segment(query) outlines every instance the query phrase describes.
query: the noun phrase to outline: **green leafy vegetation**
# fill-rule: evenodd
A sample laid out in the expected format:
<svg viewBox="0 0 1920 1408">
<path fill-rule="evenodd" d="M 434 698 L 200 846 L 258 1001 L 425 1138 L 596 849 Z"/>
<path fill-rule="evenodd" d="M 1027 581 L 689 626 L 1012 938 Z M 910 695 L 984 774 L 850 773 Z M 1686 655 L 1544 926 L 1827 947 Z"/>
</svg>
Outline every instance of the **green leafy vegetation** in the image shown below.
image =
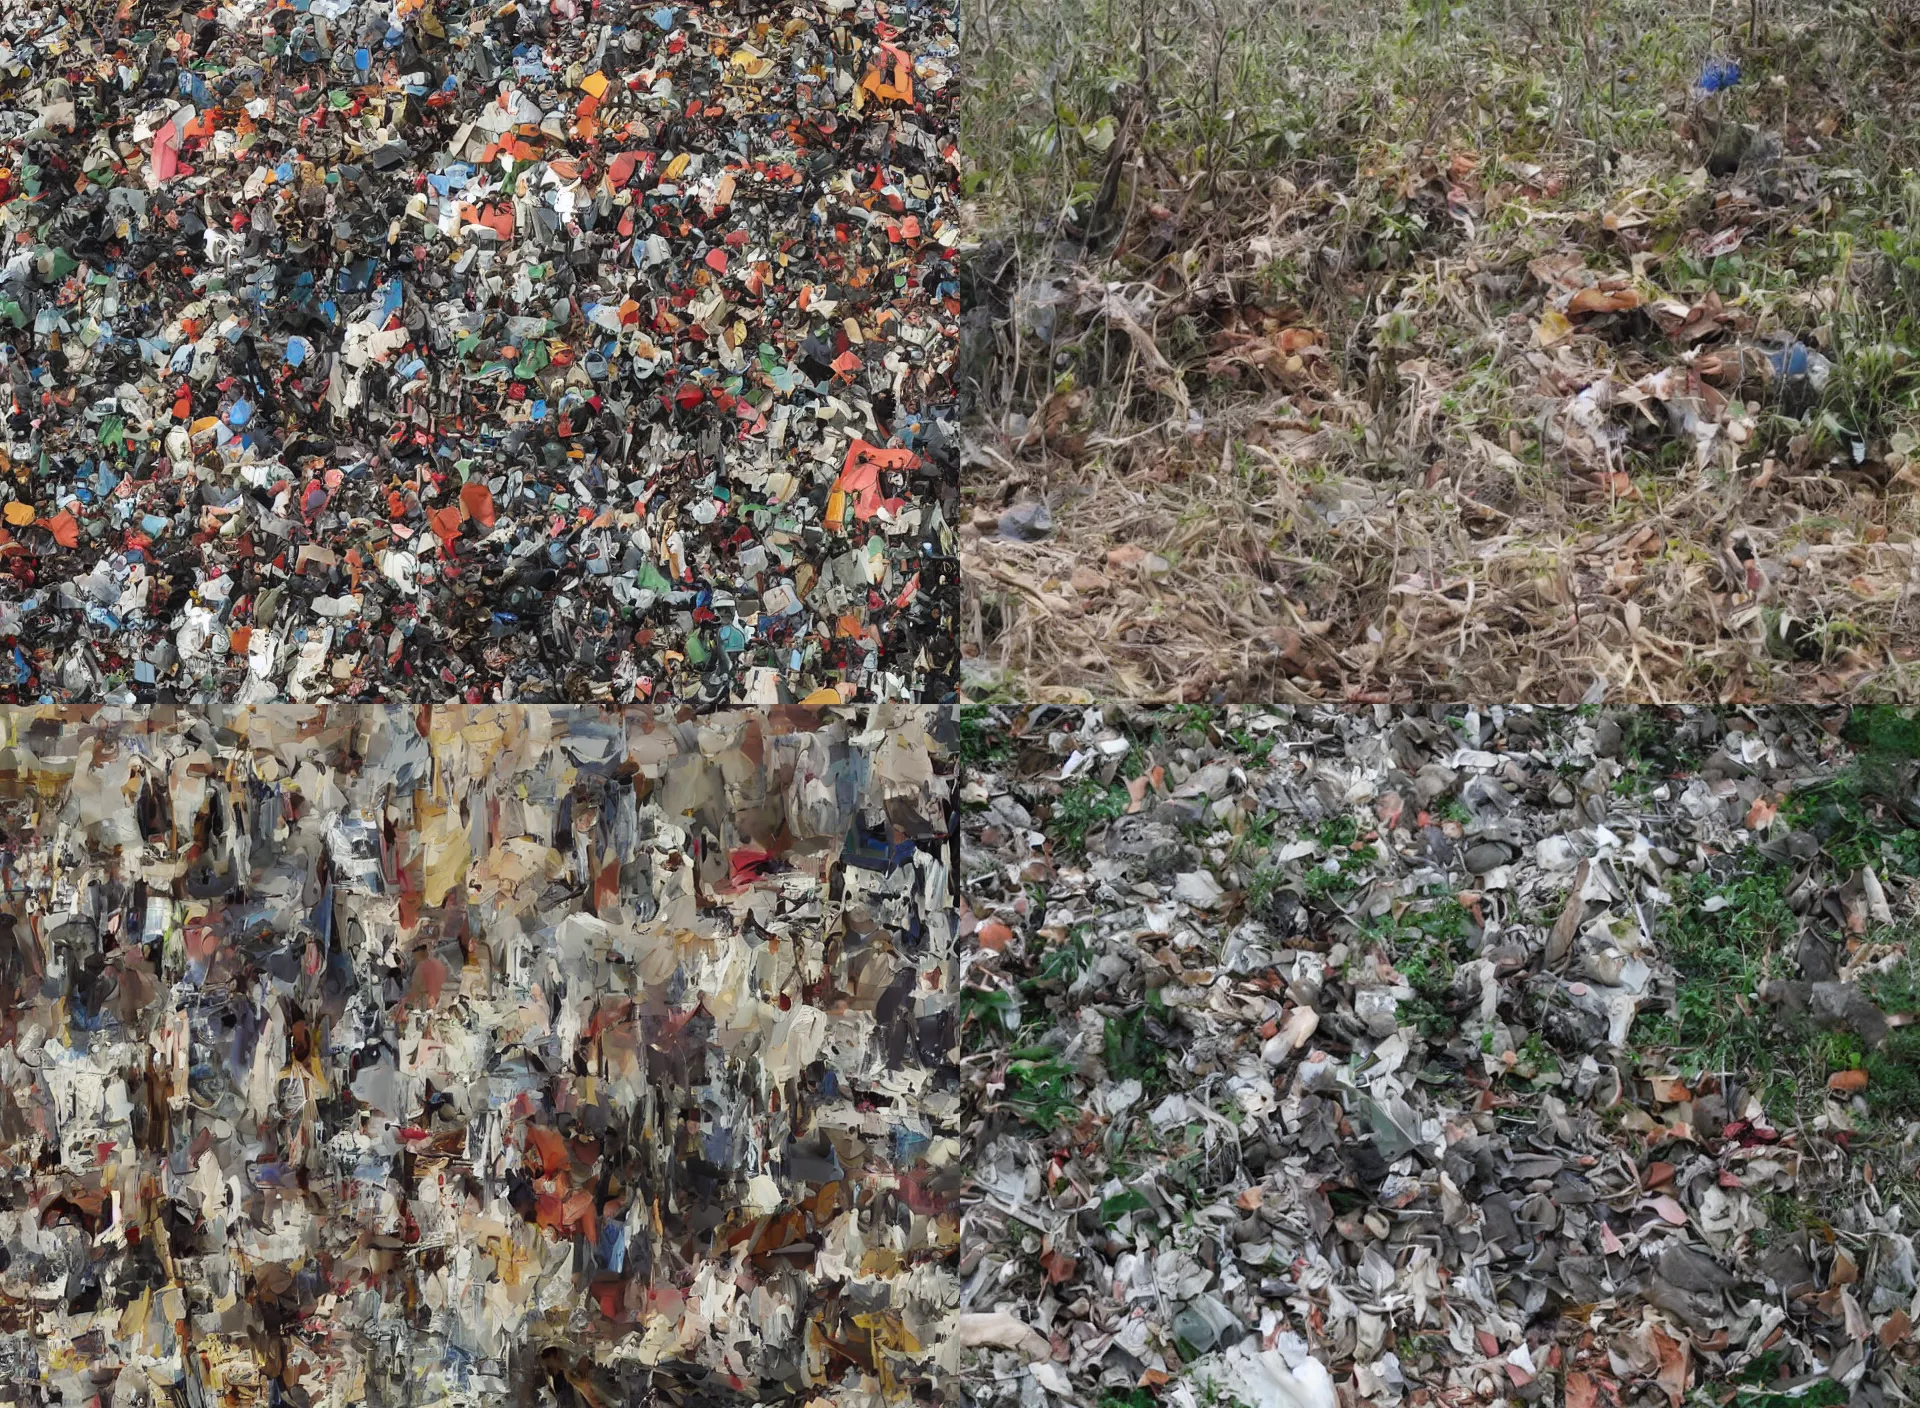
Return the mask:
<svg viewBox="0 0 1920 1408">
<path fill-rule="evenodd" d="M 960 752 L 963 763 L 971 768 L 997 769 L 1003 765 L 1011 755 L 1009 736 L 998 724 L 991 707 L 983 704 L 961 705 L 959 717 Z"/>
<path fill-rule="evenodd" d="M 1015 1031 L 1019 1023 L 1019 1004 L 1014 995 L 1002 989 L 967 987 L 960 990 L 959 1009 L 963 1036 L 974 1047 L 986 1047 L 997 1043 L 1000 1031 Z"/>
<path fill-rule="evenodd" d="M 1084 774 L 1069 781 L 1053 801 L 1046 832 L 1060 854 L 1069 858 L 1084 857 L 1090 833 L 1126 813 L 1131 801 L 1127 788 L 1121 783 L 1104 784 Z"/>
<path fill-rule="evenodd" d="M 1904 809 L 1912 806 L 1916 759 L 1920 759 L 1920 719 L 1911 711 L 1885 707 L 1854 709 L 1841 735 L 1857 747 L 1852 760 L 1826 781 L 1794 791 L 1782 806 L 1781 817 L 1791 826 L 1809 831 L 1820 843 L 1829 864 L 1845 874 L 1870 864 L 1920 876 L 1920 830 Z"/>
<path fill-rule="evenodd" d="M 1635 1041 L 1665 1050 L 1685 1073 L 1736 1071 L 1752 1083 L 1775 1118 L 1789 1118 L 1824 1096 L 1828 1075 L 1863 1068 L 1869 1078 L 1863 1097 L 1875 1118 L 1904 1119 L 1920 1115 L 1920 1027 L 1896 1026 L 1878 1046 L 1870 1047 L 1850 1032 L 1822 1029 L 1800 1011 L 1773 1008 L 1757 998 L 1768 979 L 1791 979 L 1798 974 L 1796 951 L 1802 923 L 1786 900 L 1795 873 L 1787 866 L 1768 864 L 1717 882 L 1707 877 L 1678 877 L 1660 937 L 1676 967 L 1677 987 L 1670 1014 L 1642 1013 L 1634 1028 Z M 1868 864 L 1913 875 L 1920 848 L 1895 808 L 1920 748 L 1920 725 L 1909 710 L 1870 706 L 1852 711 L 1841 735 L 1856 751 L 1829 779 L 1791 793 L 1781 807 L 1780 822 L 1809 832 L 1820 844 L 1820 872 L 1837 885 Z M 1911 956 L 1889 971 L 1867 975 L 1861 989 L 1883 1012 L 1920 1013 L 1920 986 Z"/>
<path fill-rule="evenodd" d="M 1045 949 L 1040 957 L 1039 978 L 1042 983 L 1064 987 L 1070 986 L 1091 966 L 1094 956 L 1088 937 L 1088 926 L 1076 925 L 1064 940 Z"/>
<path fill-rule="evenodd" d="M 1675 877 L 1673 906 L 1659 935 L 1677 972 L 1672 1013 L 1658 1016 L 1643 1009 L 1632 1028 L 1635 1041 L 1666 1049 L 1686 1074 L 1738 1070 L 1752 1080 L 1770 1108 L 1792 1101 L 1797 1080 L 1805 1073 L 1792 1059 L 1800 1053 L 1784 1047 L 1757 994 L 1778 963 L 1790 963 L 1799 921 L 1785 900 L 1792 873 L 1782 866 L 1766 866 L 1718 883 L 1707 877 Z"/>
<path fill-rule="evenodd" d="M 1125 1016 L 1107 1019 L 1104 1026 L 1106 1063 L 1110 1076 L 1115 1080 L 1138 1079 L 1149 1093 L 1157 1091 L 1164 1083 L 1164 1051 L 1145 1029 L 1146 1012 L 1140 1011 Z"/>
<path fill-rule="evenodd" d="M 1788 1390 L 1766 1386 L 1776 1382 L 1783 1372 L 1785 1356 L 1778 1351 L 1767 1351 L 1757 1356 L 1735 1379 L 1735 1390 L 1729 1402 L 1732 1408 L 1835 1408 L 1849 1401 L 1847 1389 L 1829 1379 L 1822 1379 Z"/>
<path fill-rule="evenodd" d="M 1449 1006 L 1457 965 L 1471 957 L 1468 914 L 1455 898 L 1448 896 L 1422 911 L 1407 913 L 1382 936 L 1391 952 L 1395 968 L 1415 991 L 1415 997 L 1401 1007 L 1402 1019 L 1417 1026 L 1424 1037 L 1441 1037 L 1459 1025 Z"/>
<path fill-rule="evenodd" d="M 1008 1064 L 1003 1103 L 1025 1121 L 1044 1130 L 1050 1130 L 1078 1119 L 1080 1111 L 1079 1097 L 1073 1082 L 1073 1069 L 1049 1051 L 1044 1057 L 1035 1052 L 1016 1055 Z"/>
</svg>

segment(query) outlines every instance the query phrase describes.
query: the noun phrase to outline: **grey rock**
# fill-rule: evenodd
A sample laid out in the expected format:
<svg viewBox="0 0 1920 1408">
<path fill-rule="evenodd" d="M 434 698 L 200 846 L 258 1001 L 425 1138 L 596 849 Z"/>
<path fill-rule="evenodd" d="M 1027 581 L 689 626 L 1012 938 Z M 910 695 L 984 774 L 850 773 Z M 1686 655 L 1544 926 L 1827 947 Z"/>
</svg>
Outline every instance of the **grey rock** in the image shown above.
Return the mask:
<svg viewBox="0 0 1920 1408">
<path fill-rule="evenodd" d="M 1890 1029 L 1886 1017 L 1855 982 L 1817 982 L 1812 985 L 1810 1007 L 1814 1022 L 1824 1027 L 1851 1031 L 1870 1045 L 1877 1045 Z"/>
<path fill-rule="evenodd" d="M 1103 838 L 1089 845 L 1089 849 L 1119 859 L 1138 862 L 1151 877 L 1160 878 L 1170 873 L 1182 860 L 1186 847 L 1180 834 L 1170 826 L 1156 819 L 1136 815 L 1119 817 L 1109 827 Z"/>
<path fill-rule="evenodd" d="M 1429 804 L 1450 794 L 1458 783 L 1459 775 L 1455 770 L 1439 763 L 1428 763 L 1420 767 L 1415 777 L 1415 784 L 1423 804 Z"/>
<path fill-rule="evenodd" d="M 1466 869 L 1475 874 L 1483 874 L 1506 864 L 1512 859 L 1512 851 L 1502 842 L 1482 841 L 1468 848 L 1463 859 Z"/>
</svg>

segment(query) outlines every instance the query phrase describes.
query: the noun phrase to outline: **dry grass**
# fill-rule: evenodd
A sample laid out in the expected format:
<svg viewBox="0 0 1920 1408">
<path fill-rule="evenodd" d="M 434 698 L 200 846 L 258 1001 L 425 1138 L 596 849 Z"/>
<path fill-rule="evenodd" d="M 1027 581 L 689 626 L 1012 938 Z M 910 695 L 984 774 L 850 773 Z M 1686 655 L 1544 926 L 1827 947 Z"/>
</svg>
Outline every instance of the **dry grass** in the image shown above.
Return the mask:
<svg viewBox="0 0 1920 1408">
<path fill-rule="evenodd" d="M 976 15 L 997 41 L 976 76 L 965 147 L 974 164 L 972 437 L 966 469 L 969 693 L 1179 699 L 1798 700 L 1920 694 L 1920 257 L 1913 109 L 1897 26 L 1870 7 L 1641 3 L 1247 7 L 1192 0 L 1148 9 L 1150 71 L 1142 71 L 1134 10 L 1002 0 Z M 1833 363 L 1822 394 L 1769 373 L 1764 352 L 1798 336 Z M 1045 496 L 1055 528 L 1038 544 L 1011 540 L 997 527 L 1003 510 Z M 1688 93 L 1704 56 L 1737 55 L 1742 84 L 1713 100 Z M 1752 133 L 1737 170 L 1703 169 L 1734 132 Z"/>
</svg>

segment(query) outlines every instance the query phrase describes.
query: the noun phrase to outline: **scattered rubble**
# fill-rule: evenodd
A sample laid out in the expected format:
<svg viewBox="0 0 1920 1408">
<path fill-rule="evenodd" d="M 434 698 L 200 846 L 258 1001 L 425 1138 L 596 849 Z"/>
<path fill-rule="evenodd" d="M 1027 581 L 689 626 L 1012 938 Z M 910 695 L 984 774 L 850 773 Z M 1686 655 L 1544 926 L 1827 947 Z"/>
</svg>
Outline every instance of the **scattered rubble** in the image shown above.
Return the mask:
<svg viewBox="0 0 1920 1408">
<path fill-rule="evenodd" d="M 962 1223 L 961 1304 L 972 1402 L 1095 1408 L 1331 1408 L 1532 1403 L 1597 1408 L 1890 1404 L 1919 1389 L 1920 1032 L 1920 724 L 1909 711 L 1172 708 L 1038 706 L 965 709 L 962 1069 L 973 1158 Z"/>
</svg>

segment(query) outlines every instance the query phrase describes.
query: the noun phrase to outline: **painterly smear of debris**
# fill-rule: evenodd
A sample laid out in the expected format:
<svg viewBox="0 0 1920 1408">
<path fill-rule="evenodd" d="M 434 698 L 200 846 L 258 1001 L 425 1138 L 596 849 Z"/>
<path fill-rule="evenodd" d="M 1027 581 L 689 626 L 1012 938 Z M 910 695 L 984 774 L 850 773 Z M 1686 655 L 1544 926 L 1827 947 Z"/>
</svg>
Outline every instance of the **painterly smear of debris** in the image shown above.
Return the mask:
<svg viewBox="0 0 1920 1408">
<path fill-rule="evenodd" d="M 842 0 L 763 7 L 611 0 L 495 5 L 456 0 L 257 0 L 204 8 L 145 0 L 58 6 L 29 0 L 0 15 L 0 376 L 9 432 L 0 464 L 0 696 L 31 701 L 803 702 L 940 699 L 952 690 L 957 582 L 952 528 L 957 450 L 950 406 L 957 295 L 949 8 Z"/>
<path fill-rule="evenodd" d="M 879 705 L 868 711 L 726 712 L 697 721 L 646 710 L 239 708 L 196 717 L 47 709 L 0 713 L 0 828 L 5 834 L 0 913 L 0 1338 L 9 1402 L 138 1405 L 887 1403 L 929 1398 L 951 1295 L 960 1100 L 955 1087 L 950 725 L 924 707 Z"/>
<path fill-rule="evenodd" d="M 1907 712 L 1218 709 L 970 708 L 967 712 L 962 1066 L 974 1152 L 963 1220 L 959 1333 L 975 1403 L 1098 1408 L 1341 1408 L 1526 1403 L 1583 1408 L 1762 1408 L 1908 1402 L 1916 1389 L 1920 1114 L 1920 724 Z"/>
</svg>

